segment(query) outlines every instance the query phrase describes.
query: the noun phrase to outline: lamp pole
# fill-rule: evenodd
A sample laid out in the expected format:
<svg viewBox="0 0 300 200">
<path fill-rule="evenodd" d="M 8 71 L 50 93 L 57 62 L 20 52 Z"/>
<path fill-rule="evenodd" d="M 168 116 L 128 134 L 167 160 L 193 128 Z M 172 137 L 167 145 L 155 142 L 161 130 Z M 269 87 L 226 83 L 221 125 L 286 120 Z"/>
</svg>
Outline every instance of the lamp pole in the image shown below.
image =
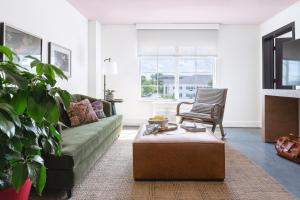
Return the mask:
<svg viewBox="0 0 300 200">
<path fill-rule="evenodd" d="M 106 100 L 106 75 L 104 72 L 104 100 Z M 109 61 L 107 62 L 111 62 L 111 58 L 106 58 L 108 59 L 104 59 L 104 62 Z"/>
<path fill-rule="evenodd" d="M 106 75 L 111 74 L 116 74 L 118 73 L 117 66 L 116 62 L 112 61 L 112 59 L 110 58 L 106 58 L 108 59 L 104 59 L 104 64 L 105 62 L 103 70 L 104 80 L 104 98 L 106 101 L 107 97 L 107 96 L 105 92 L 106 92 Z"/>
<path fill-rule="evenodd" d="M 106 100 L 106 75 L 104 73 L 104 100 Z"/>
</svg>

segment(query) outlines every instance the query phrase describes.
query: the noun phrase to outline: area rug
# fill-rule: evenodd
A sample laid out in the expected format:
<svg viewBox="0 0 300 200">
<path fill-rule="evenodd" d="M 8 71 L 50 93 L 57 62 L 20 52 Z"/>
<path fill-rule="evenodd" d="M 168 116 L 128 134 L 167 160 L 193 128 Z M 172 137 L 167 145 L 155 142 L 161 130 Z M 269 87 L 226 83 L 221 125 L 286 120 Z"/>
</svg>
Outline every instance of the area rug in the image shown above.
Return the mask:
<svg viewBox="0 0 300 200">
<path fill-rule="evenodd" d="M 236 150 L 232 149 L 229 145 L 226 145 L 226 178 L 224 182 L 187 181 L 134 181 L 132 174 L 132 138 L 122 138 L 117 140 L 104 156 L 100 159 L 82 183 L 74 188 L 72 200 L 222 200 L 240 199 L 247 200 L 257 200 L 261 199 L 268 200 L 283 200 L 296 199 L 293 195 L 286 191 L 284 188 L 262 169 Z M 51 195 L 47 194 L 42 197 L 31 197 L 31 199 L 43 199 L 47 200 L 62 199 L 66 199 L 66 194 L 57 194 L 51 193 Z"/>
</svg>

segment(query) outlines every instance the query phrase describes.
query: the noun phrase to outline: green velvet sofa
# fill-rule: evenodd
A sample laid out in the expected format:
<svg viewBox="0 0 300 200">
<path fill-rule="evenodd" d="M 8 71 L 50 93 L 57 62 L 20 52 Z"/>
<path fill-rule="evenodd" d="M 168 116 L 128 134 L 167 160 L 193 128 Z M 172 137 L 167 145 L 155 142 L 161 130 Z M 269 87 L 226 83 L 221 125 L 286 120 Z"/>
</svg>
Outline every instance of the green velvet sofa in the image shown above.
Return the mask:
<svg viewBox="0 0 300 200">
<path fill-rule="evenodd" d="M 72 128 L 67 128 L 61 130 L 62 137 L 63 141 L 62 146 L 62 155 L 59 157 L 49 156 L 45 156 L 45 164 L 47 168 L 47 179 L 46 190 L 66 190 L 69 199 L 72 195 L 72 188 L 77 184 L 81 182 L 95 164 L 96 162 L 106 151 L 113 143 L 119 135 L 122 127 L 122 115 L 112 115 L 111 103 L 102 100 L 104 107 L 104 111 L 107 117 L 96 122 Z M 69 127 L 70 127 L 70 121 L 60 99 L 56 100 L 60 106 L 61 117 L 60 121 Z M 86 96 L 77 94 L 72 96 L 74 102 L 87 98 L 92 102 L 96 100 L 96 99 Z"/>
</svg>

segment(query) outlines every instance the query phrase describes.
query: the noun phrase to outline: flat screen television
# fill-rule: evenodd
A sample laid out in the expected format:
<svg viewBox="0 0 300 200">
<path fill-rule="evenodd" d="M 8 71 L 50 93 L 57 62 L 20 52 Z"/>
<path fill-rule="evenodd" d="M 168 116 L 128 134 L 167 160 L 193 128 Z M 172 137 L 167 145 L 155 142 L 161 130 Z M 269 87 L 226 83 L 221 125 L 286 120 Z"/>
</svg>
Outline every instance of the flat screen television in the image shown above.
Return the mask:
<svg viewBox="0 0 300 200">
<path fill-rule="evenodd" d="M 300 39 L 292 41 L 283 44 L 283 55 L 282 76 L 282 85 L 300 86 Z"/>
</svg>

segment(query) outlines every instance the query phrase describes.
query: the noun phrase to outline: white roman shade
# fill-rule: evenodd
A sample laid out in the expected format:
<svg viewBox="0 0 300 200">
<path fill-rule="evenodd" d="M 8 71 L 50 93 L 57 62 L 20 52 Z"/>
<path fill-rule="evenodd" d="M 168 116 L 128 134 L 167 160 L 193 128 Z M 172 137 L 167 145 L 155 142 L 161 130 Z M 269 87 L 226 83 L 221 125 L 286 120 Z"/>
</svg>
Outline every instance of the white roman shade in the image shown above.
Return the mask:
<svg viewBox="0 0 300 200">
<path fill-rule="evenodd" d="M 217 48 L 218 30 L 146 30 L 142 29 L 137 31 L 138 43 L 138 52 L 139 56 L 148 55 L 162 55 L 197 56 L 217 56 Z"/>
</svg>

